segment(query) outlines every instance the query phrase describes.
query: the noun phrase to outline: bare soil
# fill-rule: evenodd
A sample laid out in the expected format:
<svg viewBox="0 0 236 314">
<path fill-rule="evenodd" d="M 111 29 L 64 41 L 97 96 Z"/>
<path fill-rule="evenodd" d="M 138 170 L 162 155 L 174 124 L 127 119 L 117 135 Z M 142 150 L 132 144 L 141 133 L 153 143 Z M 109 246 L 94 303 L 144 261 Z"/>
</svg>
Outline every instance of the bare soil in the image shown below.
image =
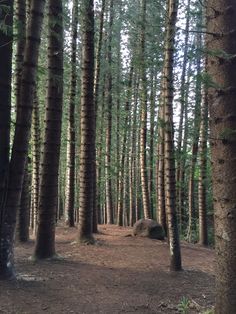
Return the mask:
<svg viewBox="0 0 236 314">
<path fill-rule="evenodd" d="M 42 261 L 34 263 L 28 259 L 32 255 L 34 244 L 33 240 L 26 244 L 16 244 L 15 252 L 16 258 L 16 266 L 20 279 L 10 282 L 0 282 L 0 313 L 15 313 L 19 314 L 30 313 L 65 313 L 94 314 L 100 313 L 107 314 L 130 313 L 147 314 L 158 313 L 181 313 L 179 306 L 185 304 L 183 297 L 189 300 L 188 311 L 183 313 L 203 313 L 207 309 L 211 308 L 214 302 L 214 250 L 182 242 L 183 271 L 175 273 L 168 270 L 169 256 L 168 246 L 165 241 L 161 241 L 127 236 L 132 233 L 130 228 L 103 225 L 99 227 L 100 232 L 96 237 L 96 245 L 79 245 L 75 242 L 76 238 L 76 228 L 69 229 L 62 227 L 57 227 L 57 253 L 64 258 L 60 261 Z"/>
</svg>

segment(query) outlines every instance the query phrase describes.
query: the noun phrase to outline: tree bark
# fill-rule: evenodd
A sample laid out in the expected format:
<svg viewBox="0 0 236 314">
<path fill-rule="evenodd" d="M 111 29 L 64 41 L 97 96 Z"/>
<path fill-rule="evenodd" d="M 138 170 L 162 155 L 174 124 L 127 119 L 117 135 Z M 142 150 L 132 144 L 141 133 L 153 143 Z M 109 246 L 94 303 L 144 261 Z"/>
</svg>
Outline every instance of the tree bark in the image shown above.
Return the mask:
<svg viewBox="0 0 236 314">
<path fill-rule="evenodd" d="M 108 69 L 107 80 L 106 94 L 107 104 L 107 117 L 106 140 L 106 155 L 105 159 L 106 175 L 106 200 L 107 220 L 107 224 L 114 224 L 114 212 L 112 196 L 112 175 L 111 152 L 111 148 L 112 126 L 112 109 L 113 105 L 112 92 L 112 41 L 113 17 L 114 19 L 113 12 L 113 0 L 110 0 L 110 9 L 109 28 L 109 32 L 107 52 Z"/>
<path fill-rule="evenodd" d="M 94 239 L 92 235 L 92 222 L 94 207 L 94 185 L 93 176 L 95 169 L 95 117 L 94 94 L 94 7 L 93 0 L 84 0 L 81 7 L 82 11 L 82 75 L 81 106 L 81 131 L 80 154 L 80 179 L 79 183 L 80 187 L 79 192 L 79 229 L 78 238 L 79 242 L 91 244 L 94 243 Z"/>
<path fill-rule="evenodd" d="M 71 53 L 71 73 L 70 92 L 69 113 L 67 147 L 67 166 L 65 194 L 65 220 L 66 224 L 70 227 L 74 227 L 75 223 L 75 149 L 76 142 L 75 133 L 75 106 L 76 96 L 77 74 L 76 62 L 77 56 L 76 57 L 77 45 L 77 38 L 78 16 L 78 0 L 73 0 L 72 23 L 72 30 Z"/>
<path fill-rule="evenodd" d="M 233 314 L 236 312 L 236 196 L 235 192 L 236 188 L 236 110 L 235 102 L 236 88 L 236 41 L 235 37 L 236 29 L 236 2 L 233 0 L 207 0 L 207 33 L 207 50 L 214 53 L 208 55 L 207 66 L 208 73 L 211 78 L 211 84 L 208 89 L 208 98 L 210 117 L 210 132 L 212 159 L 213 191 L 213 196 L 215 216 L 216 265 L 216 299 L 215 314 L 223 314 L 221 313 Z"/>
<path fill-rule="evenodd" d="M 174 138 L 173 115 L 173 69 L 174 47 L 175 32 L 177 16 L 178 4 L 178 0 L 168 0 L 168 17 L 166 33 L 165 46 L 163 86 L 164 86 L 164 91 L 163 95 L 164 99 L 164 120 L 165 124 L 164 131 L 164 154 L 165 158 L 164 162 L 165 176 L 165 198 L 167 219 L 170 254 L 170 269 L 176 271 L 182 270 L 181 261 L 181 257 L 176 210 L 176 204 L 175 200 L 176 196 L 175 161 L 174 148 Z"/>
<path fill-rule="evenodd" d="M 61 0 L 49 0 L 48 9 L 48 75 L 47 98 L 45 121 L 46 128 L 44 138 L 41 165 L 40 191 L 39 200 L 39 216 L 38 229 L 34 257 L 37 259 L 54 258 L 55 254 L 55 224 L 58 201 L 58 178 L 61 135 L 62 104 L 63 96 L 63 13 Z"/>
<path fill-rule="evenodd" d="M 208 245 L 207 221 L 207 202 L 206 198 L 207 184 L 207 146 L 208 124 L 208 108 L 207 97 L 205 89 L 203 91 L 204 94 L 202 98 L 201 111 L 200 135 L 199 138 L 199 171 L 198 194 L 198 200 L 199 222 L 199 243 L 204 246 Z"/>
<path fill-rule="evenodd" d="M 140 139 L 140 160 L 141 182 L 142 194 L 143 204 L 144 218 L 151 218 L 150 205 L 150 197 L 148 187 L 148 182 L 147 159 L 146 148 L 147 140 L 147 80 L 146 76 L 145 53 L 145 39 L 146 27 L 145 29 L 146 21 L 146 0 L 141 0 L 141 11 L 142 19 L 141 23 L 140 40 L 140 62 L 141 84 L 140 88 L 141 92 L 140 98 L 141 104 L 141 116 Z"/>
<path fill-rule="evenodd" d="M 33 104 L 33 94 L 36 77 L 36 68 L 37 66 L 43 16 L 45 1 L 32 0 L 29 23 L 27 29 L 26 43 L 24 55 L 24 59 L 21 86 L 21 94 L 20 105 L 17 111 L 16 126 L 14 136 L 11 159 L 9 168 L 8 179 L 8 184 L 6 188 L 7 196 L 4 204 L 1 208 L 1 213 L 3 213 L 1 221 L 0 240 L 0 278 L 11 278 L 15 276 L 13 250 L 14 235 L 16 220 L 16 214 L 20 204 L 21 190 L 23 182 L 25 165 L 27 157 L 28 148 L 30 133 L 31 120 Z M 7 58 L 4 62 L 6 63 Z"/>
</svg>

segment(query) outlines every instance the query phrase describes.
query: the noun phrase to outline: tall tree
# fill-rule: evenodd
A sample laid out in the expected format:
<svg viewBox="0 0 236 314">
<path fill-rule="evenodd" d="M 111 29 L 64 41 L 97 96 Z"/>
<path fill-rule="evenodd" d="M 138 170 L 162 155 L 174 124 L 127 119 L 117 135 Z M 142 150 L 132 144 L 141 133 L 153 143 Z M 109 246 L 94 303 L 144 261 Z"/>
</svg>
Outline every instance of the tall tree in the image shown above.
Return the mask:
<svg viewBox="0 0 236 314">
<path fill-rule="evenodd" d="M 0 23 L 3 24 L 0 30 L 0 65 L 1 69 L 0 74 L 0 137 L 0 216 L 1 220 L 0 223 L 2 224 L 3 215 L 4 215 L 3 211 L 4 201 L 5 203 L 4 189 L 5 183 L 7 179 L 7 174 L 9 163 L 10 137 L 10 125 L 11 103 L 11 89 L 12 67 L 12 44 L 13 36 L 12 38 L 13 16 L 13 1 L 2 1 L 0 4 L 1 13 L 0 11 Z M 5 9 L 1 9 L 1 5 L 5 7 Z"/>
<path fill-rule="evenodd" d="M 38 223 L 39 202 L 39 198 L 40 164 L 40 149 L 41 145 L 40 126 L 40 121 L 39 104 L 37 88 L 35 88 L 34 95 L 33 107 L 32 124 L 32 129 L 31 133 L 32 141 L 32 185 L 31 212 L 31 226 L 33 230 L 33 232 L 36 236 L 37 227 Z"/>
<path fill-rule="evenodd" d="M 110 0 L 110 8 L 108 37 L 107 50 L 107 56 L 108 68 L 106 82 L 106 88 L 107 110 L 107 117 L 106 140 L 106 153 L 105 160 L 106 166 L 105 164 L 106 176 L 106 199 L 107 221 L 108 224 L 114 224 L 114 211 L 112 197 L 112 174 L 111 151 L 112 127 L 112 109 L 113 105 L 112 90 L 112 37 L 113 23 L 114 15 L 113 0 Z"/>
<path fill-rule="evenodd" d="M 123 141 L 121 145 L 121 155 L 120 164 L 119 175 L 118 196 L 118 203 L 117 220 L 117 224 L 120 226 L 124 225 L 123 224 L 124 202 L 124 198 L 125 190 L 124 188 L 125 184 L 125 161 L 127 148 L 128 134 L 128 130 L 130 118 L 130 107 L 132 91 L 133 71 L 133 66 L 131 63 L 128 86 L 127 94 L 127 98 L 125 106 L 125 115 L 124 128 Z"/>
<path fill-rule="evenodd" d="M 147 142 L 147 79 L 146 75 L 145 52 L 145 43 L 146 27 L 145 29 L 146 23 L 146 0 L 141 0 L 141 19 L 140 42 L 140 74 L 141 84 L 140 88 L 141 92 L 140 98 L 141 102 L 141 115 L 140 138 L 140 153 L 141 181 L 142 193 L 144 216 L 146 218 L 151 218 L 150 205 L 150 197 L 148 187 L 148 181 L 147 158 L 147 154 L 146 150 Z"/>
<path fill-rule="evenodd" d="M 207 63 L 207 68 L 210 79 L 211 85 L 208 90 L 209 95 L 210 131 L 212 157 L 213 195 L 215 215 L 216 266 L 216 302 L 215 313 L 219 314 L 223 313 L 232 314 L 236 312 L 236 196 L 235 192 L 236 186 L 236 112 L 235 100 L 236 90 L 236 39 L 235 35 L 236 29 L 236 2 L 233 0 L 207 0 L 207 48 L 209 52 Z"/>
<path fill-rule="evenodd" d="M 92 233 L 92 218 L 94 206 L 94 185 L 93 176 L 95 169 L 95 117 L 94 94 L 94 5 L 93 0 L 83 0 L 81 5 L 82 15 L 82 56 L 81 101 L 81 129 L 80 152 L 79 187 L 79 227 L 78 236 L 79 242 L 92 244 L 94 241 Z"/>
<path fill-rule="evenodd" d="M 164 66 L 163 85 L 164 89 L 163 93 L 164 101 L 164 150 L 165 188 L 165 199 L 168 230 L 168 235 L 170 251 L 170 269 L 176 271 L 181 270 L 181 257 L 176 210 L 176 201 L 175 203 L 176 194 L 175 163 L 174 140 L 173 113 L 173 65 L 174 51 L 175 35 L 178 6 L 178 0 L 167 0 L 167 22 L 165 44 Z"/>
<path fill-rule="evenodd" d="M 99 89 L 100 83 L 101 61 L 101 56 L 103 39 L 104 17 L 106 2 L 105 0 L 102 0 L 100 16 L 99 32 L 98 37 L 98 41 L 95 58 L 94 82 L 94 94 L 95 116 L 95 134 L 96 132 L 97 126 L 98 104 Z M 101 213 L 99 201 L 98 202 L 100 192 L 98 188 L 99 170 L 98 151 L 96 148 L 96 158 L 94 174 L 94 202 L 93 225 L 93 231 L 94 233 L 98 231 L 97 224 L 102 222 L 101 221 Z"/>
<path fill-rule="evenodd" d="M 192 238 L 192 235 L 196 228 L 196 215 L 195 194 L 194 196 L 195 188 L 195 173 L 199 143 L 200 122 L 201 104 L 201 80 L 200 75 L 202 66 L 201 65 L 201 55 L 202 54 L 198 53 L 196 62 L 197 74 L 196 78 L 195 95 L 195 100 L 194 111 L 193 115 L 194 117 L 192 133 L 192 140 L 191 155 L 189 175 L 188 192 L 188 208 L 189 220 L 188 224 L 187 237 L 190 242 Z M 202 38 L 201 33 L 197 33 L 197 46 L 199 53 L 202 48 Z"/>
<path fill-rule="evenodd" d="M 199 137 L 199 170 L 198 193 L 198 200 L 199 222 L 199 243 L 202 245 L 208 245 L 207 219 L 207 201 L 206 197 L 207 185 L 207 146 L 208 124 L 208 105 L 206 91 L 204 87 L 201 108 L 200 136 Z"/>
<path fill-rule="evenodd" d="M 36 259 L 52 258 L 55 254 L 55 225 L 58 196 L 58 183 L 59 161 L 60 152 L 61 132 L 62 107 L 63 91 L 63 15 L 62 0 L 49 0 L 48 9 L 48 73 L 47 100 L 45 122 L 46 127 L 45 131 L 42 156 L 39 203 L 39 218 L 35 250 L 34 254 Z"/>
<path fill-rule="evenodd" d="M 72 21 L 71 56 L 71 75 L 70 90 L 69 113 L 68 127 L 67 152 L 67 167 L 65 201 L 65 218 L 67 226 L 74 227 L 75 212 L 74 214 L 75 200 L 75 147 L 76 143 L 75 138 L 75 113 L 76 91 L 77 80 L 76 57 L 77 46 L 78 10 L 78 0 L 73 0 Z"/>
<path fill-rule="evenodd" d="M 45 1 L 32 0 L 30 14 L 30 18 L 27 27 L 26 43 L 24 57 L 21 85 L 21 94 L 20 105 L 17 109 L 17 113 L 16 124 L 13 143 L 11 159 L 7 175 L 8 179 L 7 186 L 5 184 L 6 198 L 1 205 L 0 246 L 0 278 L 10 278 L 15 276 L 14 265 L 13 247 L 14 241 L 14 235 L 16 219 L 16 214 L 20 204 L 21 192 L 24 176 L 24 170 L 27 157 L 28 148 L 33 104 L 33 94 L 36 77 L 36 68 L 37 66 L 42 24 Z M 6 56 L 6 60 L 8 60 L 8 56 Z M 5 66 L 1 68 L 6 68 Z"/>
</svg>

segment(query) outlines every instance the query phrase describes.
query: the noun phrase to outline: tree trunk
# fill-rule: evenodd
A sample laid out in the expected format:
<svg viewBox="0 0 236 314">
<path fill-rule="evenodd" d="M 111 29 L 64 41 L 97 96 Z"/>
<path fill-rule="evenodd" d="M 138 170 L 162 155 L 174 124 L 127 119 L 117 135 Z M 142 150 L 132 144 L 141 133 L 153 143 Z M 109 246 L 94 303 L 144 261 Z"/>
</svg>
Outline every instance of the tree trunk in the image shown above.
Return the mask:
<svg viewBox="0 0 236 314">
<path fill-rule="evenodd" d="M 95 117 L 94 94 L 94 7 L 93 0 L 84 0 L 82 3 L 82 76 L 81 87 L 82 85 L 81 93 L 81 130 L 80 163 L 80 181 L 79 200 L 80 204 L 79 211 L 79 229 L 78 238 L 80 242 L 90 244 L 95 243 L 92 234 L 92 222 L 94 207 L 94 187 L 93 174 L 95 170 Z"/>
<path fill-rule="evenodd" d="M 0 76 L 0 140 L 0 229 L 3 222 L 4 214 L 4 207 L 6 195 L 4 190 L 6 183 L 9 164 L 10 136 L 11 110 L 11 90 L 12 68 L 12 43 L 13 39 L 12 34 L 12 28 L 10 33 L 6 34 L 1 29 L 0 34 L 0 69 L 1 67 Z M 0 15 L 0 20 L 5 22 L 6 26 L 13 27 L 13 1 L 6 0 L 1 2 L 1 5 L 9 6 L 9 15 L 7 11 L 1 10 Z"/>
<path fill-rule="evenodd" d="M 144 218 L 151 218 L 150 205 L 150 197 L 148 187 L 148 182 L 147 159 L 146 148 L 147 140 L 147 80 L 146 76 L 145 53 L 145 37 L 146 27 L 145 29 L 146 21 L 146 0 L 141 0 L 141 13 L 142 17 L 140 37 L 140 61 L 141 83 L 141 88 L 140 86 L 141 93 L 140 97 L 141 105 L 141 116 L 140 139 L 140 160 L 141 182 L 142 194 L 143 204 Z"/>
<path fill-rule="evenodd" d="M 149 181 L 150 201 L 150 208 L 151 216 L 154 217 L 154 210 L 155 198 L 154 177 L 154 150 L 155 130 L 155 118 L 156 104 L 155 99 L 156 101 L 156 95 L 157 83 L 155 69 L 153 69 L 151 75 L 151 81 L 150 102 L 150 139 L 149 144 L 150 148 L 149 159 Z"/>
<path fill-rule="evenodd" d="M 32 180 L 32 184 L 31 217 L 31 227 L 32 225 L 34 235 L 36 235 L 38 223 L 39 204 L 39 200 L 40 168 L 40 149 L 41 145 L 40 130 L 39 104 L 37 92 L 36 88 L 35 87 L 34 98 L 33 106 L 32 129 Z"/>
<path fill-rule="evenodd" d="M 201 113 L 200 133 L 199 140 L 199 171 L 198 194 L 198 200 L 199 222 L 199 243 L 204 246 L 208 245 L 207 221 L 207 204 L 206 200 L 207 182 L 207 145 L 208 123 L 208 107 L 206 91 L 203 91 L 204 94 L 202 98 Z"/>
<path fill-rule="evenodd" d="M 30 216 L 30 182 L 29 163 L 29 157 L 26 163 L 24 177 L 21 195 L 21 199 L 20 206 L 18 214 L 18 218 L 17 235 L 19 241 L 22 242 L 26 242 L 29 240 L 29 236 Z"/>
<path fill-rule="evenodd" d="M 107 52 L 108 69 L 107 80 L 106 94 L 107 102 L 107 118 L 106 141 L 106 156 L 105 160 L 106 174 L 106 200 L 107 220 L 107 224 L 114 224 L 114 213 L 112 197 L 112 180 L 111 149 L 112 124 L 112 101 L 113 103 L 112 94 L 112 45 L 112 39 L 113 17 L 113 0 L 110 0 L 110 11 L 109 30 L 109 34 Z"/>
<path fill-rule="evenodd" d="M 165 231 L 165 232 L 167 236 L 167 228 L 166 211 L 165 196 L 164 165 L 165 160 L 164 157 L 164 112 L 163 93 L 161 93 L 160 98 L 159 106 L 158 123 L 158 149 L 157 147 L 158 152 L 157 173 L 157 213 L 158 221 L 162 226 Z"/>
<path fill-rule="evenodd" d="M 129 125 L 130 119 L 130 106 L 132 94 L 132 90 L 133 72 L 133 66 L 131 65 L 128 84 L 127 97 L 125 108 L 124 132 L 123 136 L 123 140 L 121 148 L 121 155 L 120 166 L 119 175 L 118 182 L 119 180 L 118 191 L 118 204 L 117 221 L 117 225 L 122 227 L 123 223 L 124 203 L 124 195 L 125 191 L 124 187 L 125 179 L 125 162 L 127 150 L 128 132 Z"/>
<path fill-rule="evenodd" d="M 170 269 L 176 271 L 182 270 L 181 261 L 180 244 L 179 239 L 175 201 L 176 195 L 175 165 L 174 146 L 173 108 L 173 69 L 174 47 L 175 32 L 177 16 L 178 4 L 178 0 L 168 0 L 168 17 L 166 33 L 165 46 L 163 86 L 164 86 L 164 90 L 163 94 L 164 100 L 164 114 L 165 118 L 164 120 L 165 124 L 164 133 L 164 154 L 165 158 L 164 162 L 165 176 L 165 196 L 166 208 L 170 254 Z"/>
<path fill-rule="evenodd" d="M 181 76 L 180 83 L 180 114 L 178 130 L 177 150 L 176 155 L 177 159 L 176 172 L 176 177 L 177 189 L 176 193 L 177 203 L 177 211 L 181 219 L 182 205 L 183 207 L 182 196 L 181 198 L 184 182 L 180 179 L 183 179 L 182 173 L 183 171 L 182 162 L 185 157 L 185 153 L 182 148 L 183 144 L 184 124 L 184 115 L 186 111 L 186 76 L 188 59 L 189 43 L 189 37 L 190 15 L 190 0 L 188 0 L 186 10 L 187 12 L 185 30 L 184 51 Z M 179 225 L 182 227 L 182 224 Z"/>
<path fill-rule="evenodd" d="M 10 278 L 15 276 L 13 254 L 13 244 L 17 210 L 20 204 L 21 190 L 23 182 L 25 165 L 27 157 L 28 148 L 30 133 L 31 120 L 33 104 L 33 95 L 36 77 L 36 71 L 39 49 L 43 16 L 45 1 L 32 0 L 29 23 L 27 29 L 26 44 L 25 48 L 22 78 L 21 93 L 20 106 L 17 111 L 16 127 L 14 136 L 13 145 L 8 177 L 7 196 L 5 202 L 1 208 L 1 213 L 4 213 L 1 220 L 0 241 L 0 278 Z M 6 59 L 2 59 L 6 65 L 7 56 Z"/>
<path fill-rule="evenodd" d="M 69 113 L 67 147 L 67 168 L 65 194 L 65 220 L 66 224 L 70 227 L 74 227 L 75 221 L 75 215 L 74 211 L 75 205 L 75 147 L 76 143 L 75 134 L 75 106 L 76 96 L 77 74 L 76 63 L 77 55 L 76 57 L 77 45 L 77 38 L 78 16 L 78 0 L 73 0 L 72 25 L 72 31 L 71 54 L 71 73 L 70 92 Z"/>
<path fill-rule="evenodd" d="M 41 165 L 40 191 L 39 202 L 39 219 L 35 250 L 34 255 L 36 259 L 54 258 L 55 254 L 55 224 L 58 201 L 58 178 L 61 135 L 62 104 L 63 94 L 63 23 L 62 0 L 49 0 L 48 11 L 48 70 L 47 102 L 45 120 L 46 129 L 45 131 Z"/>
<path fill-rule="evenodd" d="M 102 5 L 100 14 L 100 18 L 99 33 L 98 42 L 95 60 L 94 86 L 94 93 L 95 115 L 95 135 L 96 137 L 97 123 L 98 105 L 99 87 L 100 85 L 101 57 L 103 38 L 104 17 L 106 2 L 105 0 L 102 0 Z M 101 221 L 101 211 L 97 201 L 99 197 L 98 193 L 101 193 L 97 190 L 99 185 L 98 182 L 98 178 L 97 176 L 99 171 L 98 168 L 99 168 L 98 153 L 97 148 L 96 151 L 96 157 L 94 173 L 94 202 L 93 223 L 93 232 L 96 233 L 98 232 L 97 224 L 102 222 Z M 96 140 L 95 138 L 95 142 L 96 144 Z"/>
<path fill-rule="evenodd" d="M 207 37 L 207 50 L 213 53 L 208 55 L 207 65 L 208 73 L 212 79 L 212 83 L 208 90 L 209 96 L 208 100 L 210 115 L 210 120 L 212 159 L 213 183 L 213 195 L 215 215 L 216 264 L 216 301 L 215 314 L 221 314 L 223 313 L 232 314 L 236 313 L 236 199 L 235 195 L 236 185 L 236 110 L 235 102 L 236 88 L 236 41 L 235 37 L 236 27 L 236 2 L 233 0 L 207 0 L 207 30 L 209 34 Z"/>
<path fill-rule="evenodd" d="M 137 129 L 138 131 L 137 122 L 137 116 L 139 116 L 138 107 L 138 99 L 139 83 L 139 79 L 137 73 L 136 74 L 134 80 L 134 102 L 132 114 L 132 119 L 133 123 L 132 124 L 131 141 L 130 162 L 130 182 L 129 186 L 130 200 L 130 226 L 134 226 L 133 225 L 136 221 L 136 215 L 137 195 L 137 172 L 136 168 L 137 164 L 137 133 L 138 135 Z"/>
<path fill-rule="evenodd" d="M 197 159 L 198 150 L 198 146 L 200 126 L 200 122 L 201 100 L 201 81 L 200 77 L 201 71 L 201 57 L 199 54 L 197 57 L 197 73 L 195 93 L 195 98 L 194 119 L 193 126 L 192 133 L 193 131 L 192 140 L 191 156 L 190 167 L 189 179 L 188 190 L 188 203 L 189 221 L 188 225 L 187 238 L 189 242 L 191 242 L 194 231 L 196 231 L 196 215 L 195 194 L 194 196 L 195 188 L 195 171 Z M 200 33 L 197 36 L 197 45 L 199 50 L 203 49 L 202 48 L 202 37 Z"/>
</svg>

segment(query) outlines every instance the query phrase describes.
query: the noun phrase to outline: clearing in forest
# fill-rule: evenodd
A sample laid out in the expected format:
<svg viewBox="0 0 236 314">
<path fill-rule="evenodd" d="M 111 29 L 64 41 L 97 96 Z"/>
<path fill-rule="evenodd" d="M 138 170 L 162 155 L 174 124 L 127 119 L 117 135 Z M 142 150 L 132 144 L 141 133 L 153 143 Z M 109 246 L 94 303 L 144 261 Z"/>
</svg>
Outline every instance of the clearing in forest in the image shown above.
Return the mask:
<svg viewBox="0 0 236 314">
<path fill-rule="evenodd" d="M 145 314 L 164 313 L 170 314 L 175 313 L 203 313 L 207 309 L 211 308 L 214 302 L 214 251 L 197 245 L 182 243 L 182 250 L 184 271 L 174 273 L 168 271 L 169 255 L 167 242 L 127 236 L 131 233 L 131 228 L 103 225 L 99 227 L 100 232 L 96 237 L 96 245 L 82 246 L 75 243 L 77 232 L 76 228 L 69 229 L 62 227 L 57 227 L 57 253 L 65 258 L 60 261 L 45 261 L 33 264 L 29 259 L 33 251 L 34 244 L 32 240 L 27 244 L 16 244 L 16 262 L 17 270 L 22 279 L 15 282 L 0 282 L 0 313 L 35 313 L 65 313 L 94 314 L 100 313 L 104 314 L 133 313 Z M 181 308 L 189 307 L 187 312 L 181 312 Z"/>
</svg>

